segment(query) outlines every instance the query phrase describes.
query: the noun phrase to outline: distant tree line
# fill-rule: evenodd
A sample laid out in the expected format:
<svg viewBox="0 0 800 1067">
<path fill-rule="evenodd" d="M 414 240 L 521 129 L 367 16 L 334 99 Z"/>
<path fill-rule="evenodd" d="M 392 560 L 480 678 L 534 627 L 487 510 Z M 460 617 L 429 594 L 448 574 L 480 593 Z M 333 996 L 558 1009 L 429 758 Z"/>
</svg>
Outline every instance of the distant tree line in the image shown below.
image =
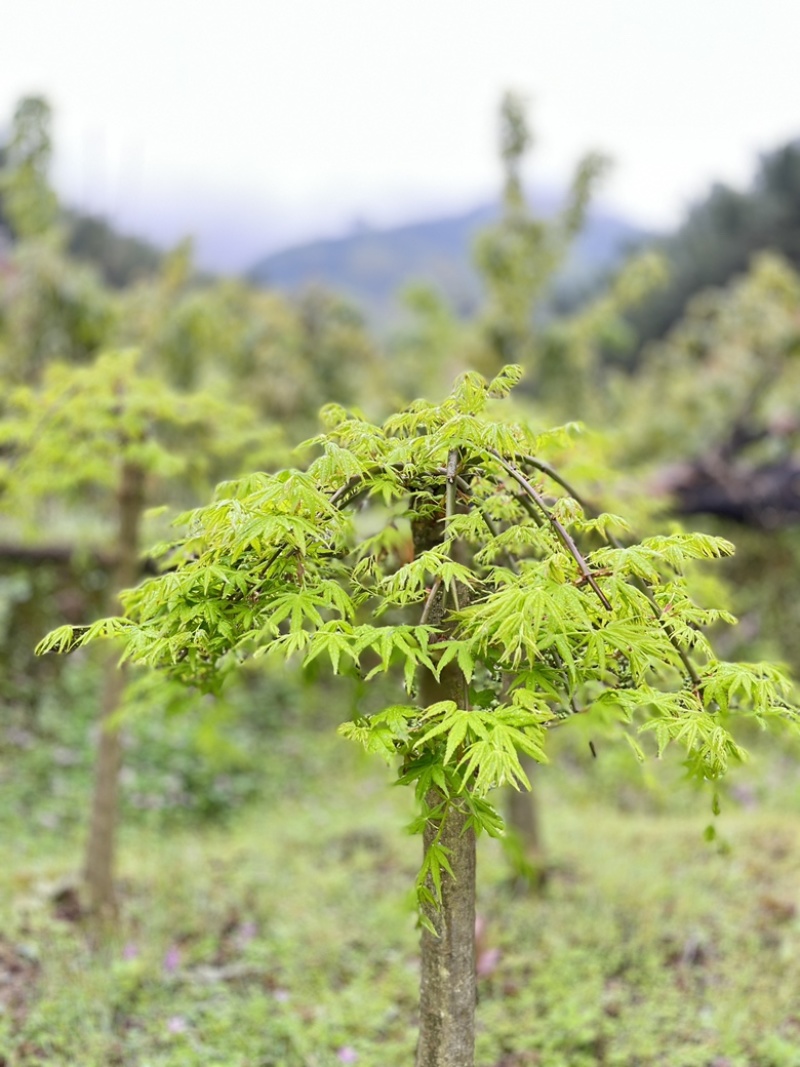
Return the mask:
<svg viewBox="0 0 800 1067">
<path fill-rule="evenodd" d="M 753 255 L 767 249 L 781 253 L 795 268 L 800 267 L 800 138 L 761 157 L 757 172 L 749 191 L 740 191 L 721 183 L 715 184 L 707 195 L 690 210 L 685 220 L 674 233 L 655 243 L 670 265 L 670 281 L 653 293 L 627 316 L 641 344 L 664 335 L 683 315 L 691 298 L 701 290 L 724 285 L 735 276 L 746 272 Z"/>
<path fill-rule="evenodd" d="M 64 208 L 48 195 L 46 178 L 51 152 L 50 130 L 52 111 L 48 101 L 39 95 L 22 98 L 16 108 L 12 130 L 0 147 L 0 172 L 5 173 L 7 179 L 0 184 L 0 246 L 27 235 L 19 230 L 19 215 L 31 216 L 31 203 L 21 204 L 22 197 L 29 199 L 32 193 L 38 198 L 39 212 L 52 213 L 64 229 L 66 251 L 72 258 L 97 268 L 105 283 L 115 288 L 123 288 L 157 272 L 164 254 L 147 241 L 121 234 L 103 218 L 73 209 Z M 37 219 L 36 229 L 44 229 L 48 220 Z"/>
</svg>

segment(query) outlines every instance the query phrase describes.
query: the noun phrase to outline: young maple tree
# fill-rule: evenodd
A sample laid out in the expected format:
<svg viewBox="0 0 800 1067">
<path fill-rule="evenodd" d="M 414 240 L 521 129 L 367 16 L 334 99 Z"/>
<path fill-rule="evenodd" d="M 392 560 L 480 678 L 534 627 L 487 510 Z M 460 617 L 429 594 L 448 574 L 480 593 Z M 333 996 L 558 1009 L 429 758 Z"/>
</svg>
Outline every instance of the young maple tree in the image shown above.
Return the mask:
<svg viewBox="0 0 800 1067">
<path fill-rule="evenodd" d="M 6 393 L 0 437 L 4 461 L 0 470 L 4 510 L 21 525 L 36 528 L 36 541 L 71 531 L 75 552 L 100 539 L 113 556 L 108 610 L 116 610 L 117 591 L 135 584 L 141 574 L 141 527 L 145 509 L 168 482 L 207 487 L 209 471 L 270 439 L 270 434 L 256 428 L 252 412 L 206 393 L 184 394 L 168 388 L 160 378 L 144 373 L 138 349 L 105 353 L 87 367 L 50 363 L 38 385 L 13 388 Z M 84 866 L 84 878 L 91 914 L 110 919 L 116 912 L 113 866 L 122 747 L 118 718 L 124 690 L 124 675 L 110 659 L 104 677 L 91 815 Z M 82 515 L 87 530 L 75 530 L 75 515 Z M 113 535 L 104 530 L 106 522 L 114 526 Z"/>
<path fill-rule="evenodd" d="M 613 719 L 643 757 L 636 733 L 654 733 L 658 752 L 674 742 L 684 748 L 690 775 L 713 782 L 744 754 L 730 731 L 733 713 L 797 723 L 786 680 L 776 668 L 717 660 L 701 628 L 729 615 L 694 603 L 681 572 L 686 561 L 724 556 L 733 550 L 725 540 L 697 534 L 662 536 L 623 546 L 609 531 L 625 525 L 613 515 L 589 516 L 545 457 L 569 436 L 565 428 L 542 433 L 496 418 L 491 404 L 509 393 L 521 374 L 508 366 L 490 384 L 475 373 L 464 374 L 441 405 L 418 401 L 380 426 L 336 406 L 323 411 L 327 431 L 311 443 L 322 452 L 306 469 L 254 475 L 220 486 L 213 503 L 182 516 L 185 536 L 163 548 L 170 569 L 122 595 L 126 614 L 82 628 L 62 627 L 43 640 L 40 651 L 67 650 L 101 637 L 123 639 L 123 659 L 156 667 L 189 684 L 213 690 L 247 658 L 277 651 L 306 663 L 327 656 L 333 672 L 358 671 L 370 678 L 401 666 L 408 699 L 345 723 L 340 732 L 398 766 L 399 781 L 416 792 L 425 851 L 416 884 L 421 923 L 421 993 L 417 1067 L 468 1067 L 474 1060 L 475 962 L 475 840 L 478 833 L 503 834 L 502 820 L 488 798 L 503 783 L 528 787 L 519 753 L 544 761 L 548 729 L 577 715 Z"/>
</svg>

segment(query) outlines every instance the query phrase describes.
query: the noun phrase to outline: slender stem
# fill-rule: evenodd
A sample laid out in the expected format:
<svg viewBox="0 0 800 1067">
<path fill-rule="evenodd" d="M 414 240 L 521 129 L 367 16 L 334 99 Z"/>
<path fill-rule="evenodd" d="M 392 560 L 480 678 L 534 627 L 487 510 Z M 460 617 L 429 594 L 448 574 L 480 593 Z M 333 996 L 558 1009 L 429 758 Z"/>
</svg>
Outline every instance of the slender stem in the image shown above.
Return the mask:
<svg viewBox="0 0 800 1067">
<path fill-rule="evenodd" d="M 490 454 L 494 456 L 530 497 L 551 524 L 565 547 L 573 557 L 578 566 L 580 573 L 597 595 L 606 610 L 611 611 L 612 605 L 598 585 L 591 571 L 571 536 L 557 518 L 551 513 L 542 497 L 519 470 L 512 464 L 507 461 L 495 449 L 489 449 Z"/>
<path fill-rule="evenodd" d="M 517 497 L 522 505 L 534 522 L 537 527 L 541 528 L 543 525 L 543 520 L 532 501 L 525 496 L 521 497 Z"/>
<path fill-rule="evenodd" d="M 332 505 L 336 505 L 354 489 L 364 482 L 373 474 L 378 472 L 382 469 L 386 470 L 392 470 L 399 474 L 403 474 L 403 464 L 393 464 L 386 468 L 382 468 L 376 464 L 371 468 L 351 477 L 330 496 L 329 501 Z M 345 501 L 345 504 L 349 504 L 366 490 L 362 489 L 352 498 Z"/>
</svg>

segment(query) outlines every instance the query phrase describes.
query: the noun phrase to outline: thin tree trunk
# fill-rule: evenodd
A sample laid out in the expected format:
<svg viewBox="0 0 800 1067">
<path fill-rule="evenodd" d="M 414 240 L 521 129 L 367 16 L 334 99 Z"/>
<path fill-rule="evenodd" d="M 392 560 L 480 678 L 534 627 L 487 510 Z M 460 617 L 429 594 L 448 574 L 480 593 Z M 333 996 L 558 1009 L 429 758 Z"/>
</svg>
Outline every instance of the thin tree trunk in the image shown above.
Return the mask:
<svg viewBox="0 0 800 1067">
<path fill-rule="evenodd" d="M 84 865 L 84 877 L 91 914 L 100 921 L 113 921 L 118 911 L 113 875 L 118 801 L 118 787 L 122 753 L 120 730 L 113 717 L 119 707 L 125 683 L 124 672 L 113 655 L 106 661 L 100 719 L 90 826 Z M 134 585 L 138 579 L 139 528 L 144 502 L 144 471 L 132 463 L 124 463 L 117 496 L 118 516 L 117 562 L 115 568 L 111 611 L 116 611 L 116 596 L 121 589 Z"/>
<path fill-rule="evenodd" d="M 109 721 L 119 706 L 125 683 L 124 670 L 118 667 L 113 657 L 106 662 L 95 764 L 94 784 L 89 835 L 87 841 L 84 874 L 90 913 L 100 921 L 113 921 L 117 913 L 117 904 L 113 877 L 118 798 L 118 786 L 122 757 L 121 737 L 119 727 Z"/>
<path fill-rule="evenodd" d="M 449 851 L 448 857 L 454 877 L 443 871 L 441 909 L 425 905 L 424 912 L 437 931 L 438 936 L 423 928 L 421 939 L 421 968 L 419 1037 L 416 1056 L 416 1067 L 472 1067 L 474 1061 L 476 986 L 475 953 L 475 888 L 476 854 L 474 829 L 465 829 L 466 815 L 451 806 L 439 833 L 439 826 L 429 823 L 424 832 L 424 848 L 428 848 L 435 838 Z M 434 793 L 427 801 L 435 804 L 442 798 Z"/>
<path fill-rule="evenodd" d="M 511 862 L 515 866 L 517 875 L 531 890 L 538 890 L 543 886 L 546 876 L 546 867 L 541 832 L 538 799 L 535 792 L 520 791 L 510 788 L 507 791 L 507 824 L 510 840 Z M 524 754 L 520 754 L 520 762 L 528 778 L 533 781 L 537 766 L 536 761 Z"/>
<path fill-rule="evenodd" d="M 474 829 L 466 826 L 467 815 L 455 805 L 448 807 L 444 820 L 429 822 L 424 831 L 423 845 L 425 853 L 435 840 L 447 849 L 452 875 L 442 871 L 441 906 L 424 905 L 423 912 L 437 932 L 438 937 L 423 927 L 421 938 L 421 973 L 418 1042 L 415 1067 L 474 1067 L 476 987 L 475 954 L 476 845 Z M 419 676 L 419 698 L 423 707 L 444 700 L 454 700 L 460 708 L 468 708 L 468 688 L 462 671 L 452 662 L 442 670 L 439 680 L 423 669 Z M 440 519 L 432 518 L 413 523 L 413 538 L 416 555 L 441 541 L 443 528 Z M 440 590 L 430 607 L 428 622 L 446 632 L 444 591 Z M 435 807 L 444 799 L 436 790 L 427 796 L 428 807 Z M 468 590 L 459 588 L 459 603 L 467 604 Z"/>
</svg>

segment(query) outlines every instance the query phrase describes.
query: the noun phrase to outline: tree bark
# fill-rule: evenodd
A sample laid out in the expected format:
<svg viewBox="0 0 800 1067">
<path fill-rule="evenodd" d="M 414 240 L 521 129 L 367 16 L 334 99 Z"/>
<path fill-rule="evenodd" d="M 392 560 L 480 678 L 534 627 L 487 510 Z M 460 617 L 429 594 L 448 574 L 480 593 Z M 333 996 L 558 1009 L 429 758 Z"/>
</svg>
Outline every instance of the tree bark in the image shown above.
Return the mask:
<svg viewBox="0 0 800 1067">
<path fill-rule="evenodd" d="M 90 912 L 98 921 L 113 921 L 117 913 L 117 902 L 114 884 L 114 857 L 117 821 L 118 787 L 122 753 L 120 730 L 113 717 L 119 708 L 125 683 L 125 673 L 112 655 L 106 662 L 100 718 L 90 825 L 84 865 L 84 876 Z M 114 602 L 119 591 L 136 583 L 139 576 L 139 529 L 144 503 L 144 471 L 132 463 L 124 463 L 117 495 L 118 513 L 118 552 L 114 575 Z M 113 601 L 110 607 L 111 614 L 117 609 Z"/>
<path fill-rule="evenodd" d="M 425 905 L 422 912 L 437 931 L 437 936 L 423 927 L 421 936 L 421 971 L 418 1042 L 415 1067 L 474 1067 L 476 989 L 475 950 L 476 846 L 474 829 L 466 826 L 467 817 L 454 800 L 442 820 L 430 820 L 424 829 L 423 846 L 425 853 L 435 840 L 447 849 L 452 875 L 442 871 L 441 906 Z M 442 670 L 439 680 L 423 669 L 419 676 L 419 699 L 423 707 L 444 700 L 454 700 L 460 708 L 468 708 L 468 688 L 462 671 L 452 662 Z M 416 554 L 441 542 L 441 516 L 417 521 L 412 529 Z M 428 622 L 447 633 L 445 594 L 441 588 L 429 611 Z M 426 799 L 429 807 L 437 807 L 444 797 L 433 790 Z M 467 604 L 468 590 L 459 589 L 459 603 Z"/>
<path fill-rule="evenodd" d="M 424 831 L 424 848 L 428 848 L 438 835 L 438 842 L 446 848 L 454 877 L 443 871 L 441 909 L 425 905 L 424 912 L 437 931 L 438 936 L 423 928 L 421 939 L 421 968 L 419 1037 L 416 1056 L 416 1067 L 472 1067 L 474 1061 L 476 986 L 475 955 L 475 888 L 476 854 L 474 829 L 465 829 L 466 814 L 451 806 L 442 826 L 430 822 Z M 437 793 L 428 797 L 429 804 L 437 804 L 441 798 Z"/>
</svg>

